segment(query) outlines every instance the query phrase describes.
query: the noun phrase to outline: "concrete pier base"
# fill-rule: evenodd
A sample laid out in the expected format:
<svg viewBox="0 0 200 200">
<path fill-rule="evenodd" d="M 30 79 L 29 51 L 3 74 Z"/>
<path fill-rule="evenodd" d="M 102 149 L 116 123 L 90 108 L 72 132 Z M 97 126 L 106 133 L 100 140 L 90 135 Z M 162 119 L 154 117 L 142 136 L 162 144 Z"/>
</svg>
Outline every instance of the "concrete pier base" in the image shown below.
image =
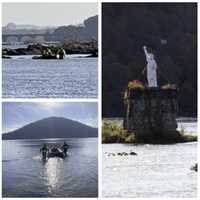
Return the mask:
<svg viewBox="0 0 200 200">
<path fill-rule="evenodd" d="M 128 95 L 126 101 L 126 115 L 124 118 L 124 128 L 129 132 L 133 132 L 138 142 L 162 143 L 167 143 L 171 141 L 180 141 L 181 134 L 176 130 L 177 126 L 176 118 L 178 109 L 177 102 L 177 89 L 146 88 L 139 88 L 137 89 L 132 89 L 128 91 Z"/>
</svg>

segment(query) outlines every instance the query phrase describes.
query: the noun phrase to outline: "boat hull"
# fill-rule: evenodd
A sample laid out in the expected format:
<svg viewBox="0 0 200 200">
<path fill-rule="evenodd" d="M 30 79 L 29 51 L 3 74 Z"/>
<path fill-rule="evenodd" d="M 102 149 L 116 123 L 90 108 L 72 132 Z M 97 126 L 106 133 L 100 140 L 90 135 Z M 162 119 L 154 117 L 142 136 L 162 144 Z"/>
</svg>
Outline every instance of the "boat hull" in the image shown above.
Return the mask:
<svg viewBox="0 0 200 200">
<path fill-rule="evenodd" d="M 47 157 L 48 155 L 48 158 L 55 157 L 65 158 L 67 156 L 65 154 L 60 152 L 55 152 L 57 153 L 48 153 Z"/>
</svg>

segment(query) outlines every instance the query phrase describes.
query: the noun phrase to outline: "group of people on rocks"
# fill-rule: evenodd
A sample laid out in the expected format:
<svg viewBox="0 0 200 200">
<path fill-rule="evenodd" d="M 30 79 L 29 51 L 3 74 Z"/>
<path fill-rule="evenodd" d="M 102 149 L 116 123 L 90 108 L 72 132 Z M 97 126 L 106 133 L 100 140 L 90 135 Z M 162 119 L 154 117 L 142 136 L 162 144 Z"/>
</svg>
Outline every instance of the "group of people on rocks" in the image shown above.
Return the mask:
<svg viewBox="0 0 200 200">
<path fill-rule="evenodd" d="M 65 57 L 66 53 L 64 49 L 62 48 L 58 49 L 57 52 L 53 52 L 50 48 L 45 48 L 47 49 L 43 49 L 42 52 L 42 57 L 45 58 L 50 58 L 63 59 Z"/>
</svg>

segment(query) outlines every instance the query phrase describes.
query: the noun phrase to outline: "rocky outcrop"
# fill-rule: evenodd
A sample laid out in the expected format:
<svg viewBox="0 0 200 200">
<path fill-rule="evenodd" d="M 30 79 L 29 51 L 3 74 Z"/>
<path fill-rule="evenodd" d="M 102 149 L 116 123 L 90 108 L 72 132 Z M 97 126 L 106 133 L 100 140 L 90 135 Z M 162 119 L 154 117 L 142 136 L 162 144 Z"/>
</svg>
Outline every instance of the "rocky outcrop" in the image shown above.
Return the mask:
<svg viewBox="0 0 200 200">
<path fill-rule="evenodd" d="M 197 173 L 198 169 L 198 164 L 196 163 L 195 165 L 191 167 L 191 170 L 196 171 Z"/>
<path fill-rule="evenodd" d="M 39 59 L 41 58 L 42 59 L 43 57 L 48 58 L 56 59 L 55 55 L 60 52 L 61 49 L 65 51 L 67 55 L 68 54 L 89 54 L 91 55 L 87 57 L 98 57 L 98 42 L 96 41 L 93 41 L 89 42 L 70 42 L 60 45 L 50 45 L 36 44 L 28 45 L 28 47 L 27 48 L 23 48 L 13 49 L 6 48 L 2 50 L 2 55 L 5 56 L 9 56 L 28 55 L 42 55 L 39 57 L 35 57 Z M 55 56 L 43 56 L 47 54 L 48 53 L 43 53 L 46 51 L 51 51 L 50 55 L 51 54 Z"/>
<path fill-rule="evenodd" d="M 37 55 L 41 54 L 41 52 L 44 47 L 40 44 L 35 44 L 33 45 L 28 45 L 28 47 L 26 48 L 19 48 L 15 49 L 5 48 L 2 50 L 2 53 L 5 57 L 5 55 L 7 56 L 11 56 L 26 55 Z"/>
<path fill-rule="evenodd" d="M 62 48 L 65 50 L 66 54 L 91 54 L 93 57 L 98 56 L 98 42 L 94 40 L 95 41 L 87 42 L 70 42 L 63 44 Z"/>
</svg>

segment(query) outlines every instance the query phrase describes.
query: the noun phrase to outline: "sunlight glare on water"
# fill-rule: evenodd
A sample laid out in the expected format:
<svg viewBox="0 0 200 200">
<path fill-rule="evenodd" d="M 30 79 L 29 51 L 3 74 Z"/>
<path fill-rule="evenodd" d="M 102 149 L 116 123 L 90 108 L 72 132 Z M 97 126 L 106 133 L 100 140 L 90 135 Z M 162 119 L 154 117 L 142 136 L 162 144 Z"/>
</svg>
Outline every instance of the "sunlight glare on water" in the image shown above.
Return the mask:
<svg viewBox="0 0 200 200">
<path fill-rule="evenodd" d="M 3 197 L 97 197 L 98 191 L 98 161 L 97 152 L 98 140 L 95 138 L 67 138 L 65 139 L 25 140 L 11 140 L 3 141 L 3 148 L 2 191 Z M 62 144 L 66 140 L 70 147 L 68 156 L 64 159 L 53 157 L 55 158 L 50 158 L 45 162 L 41 159 L 40 150 L 41 146 L 45 143 L 49 145 Z"/>
<path fill-rule="evenodd" d="M 61 175 L 60 172 L 60 165 L 62 161 L 62 159 L 56 158 L 52 158 L 47 161 L 45 165 L 47 184 L 49 192 L 52 193 L 54 188 L 55 189 L 58 185 L 59 183 L 59 179 Z"/>
</svg>

